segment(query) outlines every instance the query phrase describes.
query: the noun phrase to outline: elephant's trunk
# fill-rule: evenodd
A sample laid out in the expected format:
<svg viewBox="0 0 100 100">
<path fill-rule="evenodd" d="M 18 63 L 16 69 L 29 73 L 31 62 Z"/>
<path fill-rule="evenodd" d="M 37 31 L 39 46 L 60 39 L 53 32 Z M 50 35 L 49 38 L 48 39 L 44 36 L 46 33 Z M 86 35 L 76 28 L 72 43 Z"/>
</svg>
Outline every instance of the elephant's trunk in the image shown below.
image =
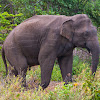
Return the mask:
<svg viewBox="0 0 100 100">
<path fill-rule="evenodd" d="M 97 40 L 92 42 L 90 40 L 87 44 L 87 46 L 90 50 L 92 54 L 92 65 L 91 69 L 92 71 L 92 75 L 94 73 L 95 74 L 97 67 L 97 66 L 99 62 L 99 44 Z"/>
<path fill-rule="evenodd" d="M 93 51 L 92 52 L 92 75 L 95 71 L 96 73 L 97 66 L 99 62 L 99 48 L 98 48 Z"/>
</svg>

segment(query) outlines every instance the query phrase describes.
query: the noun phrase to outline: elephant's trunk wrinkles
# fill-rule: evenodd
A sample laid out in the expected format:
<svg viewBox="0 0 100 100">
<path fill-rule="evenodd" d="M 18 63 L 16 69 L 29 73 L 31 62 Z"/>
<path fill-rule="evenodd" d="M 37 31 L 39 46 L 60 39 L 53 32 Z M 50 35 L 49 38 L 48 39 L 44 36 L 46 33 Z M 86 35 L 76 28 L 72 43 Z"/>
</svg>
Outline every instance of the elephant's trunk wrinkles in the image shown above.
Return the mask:
<svg viewBox="0 0 100 100">
<path fill-rule="evenodd" d="M 97 68 L 97 66 L 99 62 L 99 45 L 98 41 L 93 41 L 92 43 L 88 43 L 87 45 L 89 48 L 92 54 L 92 66 L 91 71 L 92 69 L 92 74 L 94 74 L 94 76 Z"/>
</svg>

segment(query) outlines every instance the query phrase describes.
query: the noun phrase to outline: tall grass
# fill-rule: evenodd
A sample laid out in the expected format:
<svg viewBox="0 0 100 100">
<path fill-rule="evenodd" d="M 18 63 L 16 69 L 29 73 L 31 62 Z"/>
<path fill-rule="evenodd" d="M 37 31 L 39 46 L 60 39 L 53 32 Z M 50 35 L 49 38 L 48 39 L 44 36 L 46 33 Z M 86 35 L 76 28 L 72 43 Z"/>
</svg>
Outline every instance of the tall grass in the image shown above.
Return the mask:
<svg viewBox="0 0 100 100">
<path fill-rule="evenodd" d="M 90 72 L 86 72 L 87 69 L 84 69 L 78 77 L 76 77 L 76 82 L 70 83 L 68 85 L 64 86 L 62 82 L 61 84 L 55 86 L 53 90 L 52 91 L 48 89 L 47 89 L 43 91 L 40 86 L 38 90 L 36 89 L 29 89 L 25 90 L 27 89 L 21 87 L 19 78 L 13 78 L 13 79 L 8 81 L 8 83 L 3 83 L 3 85 L 1 81 L 0 86 L 0 100 L 100 100 L 100 70 L 98 71 L 97 71 L 95 79 L 93 79 L 93 78 L 90 74 Z"/>
<path fill-rule="evenodd" d="M 0 75 L 5 76 L 6 75 L 5 70 L 6 72 L 5 67 L 0 53 Z"/>
<path fill-rule="evenodd" d="M 84 64 L 79 58 L 78 56 L 74 57 L 73 66 L 73 79 L 74 81 L 65 86 L 63 84 L 60 69 L 58 65 L 56 63 L 53 70 L 52 75 L 51 81 L 55 81 L 57 82 L 60 84 L 56 85 L 54 83 L 48 88 L 43 91 L 41 87 L 40 86 L 38 90 L 34 88 L 38 86 L 39 86 L 41 80 L 40 76 L 41 78 L 40 66 L 32 67 L 31 70 L 28 70 L 27 73 L 26 77 L 27 81 L 27 88 L 23 88 L 21 85 L 21 80 L 18 76 L 17 78 L 13 76 L 12 78 L 8 77 L 6 78 L 2 78 L 2 76 L 5 76 L 5 68 L 1 58 L 1 55 L 0 58 L 0 100 L 100 100 L 100 64 L 96 73 L 96 75 L 94 79 L 93 80 L 93 76 L 89 73 L 91 73 L 90 71 L 89 64 L 84 62 Z M 55 85 L 55 87 L 51 87 L 54 85 Z M 57 81 L 62 81 L 60 82 Z M 52 88 L 54 89 L 51 89 Z"/>
</svg>

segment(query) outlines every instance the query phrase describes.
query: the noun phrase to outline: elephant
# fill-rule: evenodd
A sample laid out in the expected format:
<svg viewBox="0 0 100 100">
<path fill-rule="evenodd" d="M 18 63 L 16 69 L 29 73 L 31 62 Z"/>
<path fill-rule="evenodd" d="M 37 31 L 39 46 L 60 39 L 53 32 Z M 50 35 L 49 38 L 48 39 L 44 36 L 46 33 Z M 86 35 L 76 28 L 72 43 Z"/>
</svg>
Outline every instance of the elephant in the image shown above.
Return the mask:
<svg viewBox="0 0 100 100">
<path fill-rule="evenodd" d="M 73 55 L 73 51 L 75 47 L 77 47 L 86 48 L 92 55 L 92 66 L 91 70 L 93 75 L 95 73 L 99 62 L 99 44 L 97 35 L 97 31 L 96 27 L 92 25 L 91 19 L 85 14 L 78 14 L 73 16 L 57 15 L 35 15 L 31 18 L 27 19 L 13 29 L 9 34 L 3 44 L 2 51 L 2 57 L 5 65 L 6 71 L 6 75 L 8 72 L 6 60 L 8 61 L 10 65 L 14 68 L 12 72 L 16 75 L 15 76 L 19 75 L 24 78 L 23 79 L 22 84 L 23 82 L 23 86 L 26 86 L 26 76 L 27 68 L 32 66 L 39 65 L 40 65 L 41 73 L 41 82 L 40 86 L 44 89 L 49 85 L 53 68 L 56 59 L 57 59 L 61 72 L 63 80 L 67 85 L 69 81 L 72 81 L 72 73 Z"/>
</svg>

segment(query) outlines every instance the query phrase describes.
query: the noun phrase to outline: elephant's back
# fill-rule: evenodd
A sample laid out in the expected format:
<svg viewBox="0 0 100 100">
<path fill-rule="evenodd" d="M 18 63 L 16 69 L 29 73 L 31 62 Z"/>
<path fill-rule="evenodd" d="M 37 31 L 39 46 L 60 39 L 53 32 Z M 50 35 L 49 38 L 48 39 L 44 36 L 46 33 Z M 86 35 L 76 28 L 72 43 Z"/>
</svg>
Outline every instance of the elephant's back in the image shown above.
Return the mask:
<svg viewBox="0 0 100 100">
<path fill-rule="evenodd" d="M 61 25 L 62 25 L 63 22 L 70 18 L 71 17 L 68 17 L 64 15 L 38 15 L 34 16 L 25 20 L 25 21 L 20 24 L 21 27 L 27 27 L 23 29 L 27 29 L 26 28 L 28 29 L 32 27 L 33 30 L 39 28 L 37 29 L 41 29 L 42 27 L 42 29 L 49 28 L 55 28 Z"/>
<path fill-rule="evenodd" d="M 38 44 L 39 45 L 41 41 L 45 39 L 47 35 L 52 33 L 52 31 L 57 30 L 61 24 L 63 18 L 62 17 L 64 16 L 56 16 L 50 15 L 52 16 L 44 15 L 39 15 L 41 16 L 37 15 L 39 16 L 35 16 L 31 18 L 30 19 L 25 21 L 26 22 L 23 22 L 17 26 L 14 30 L 14 34 L 13 32 L 15 39 L 16 43 L 20 44 L 21 45 L 29 46 L 28 44 L 36 46 L 34 45 Z"/>
<path fill-rule="evenodd" d="M 13 34 L 14 30 L 12 30 L 8 35 L 5 40 L 3 44 L 4 48 L 5 49 L 13 47 L 14 41 L 14 35 Z"/>
</svg>

